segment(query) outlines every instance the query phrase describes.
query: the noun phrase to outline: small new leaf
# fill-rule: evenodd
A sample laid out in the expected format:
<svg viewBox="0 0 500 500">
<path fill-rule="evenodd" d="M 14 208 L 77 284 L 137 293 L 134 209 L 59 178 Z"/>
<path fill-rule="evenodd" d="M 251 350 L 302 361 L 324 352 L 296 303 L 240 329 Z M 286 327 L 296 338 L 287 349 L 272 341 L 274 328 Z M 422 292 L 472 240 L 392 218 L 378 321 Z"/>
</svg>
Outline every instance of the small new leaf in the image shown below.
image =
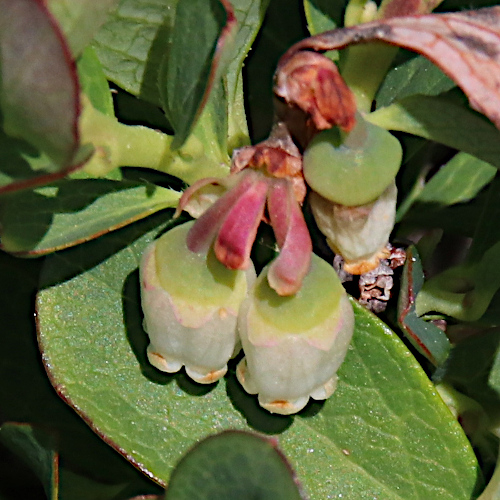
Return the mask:
<svg viewBox="0 0 500 500">
<path fill-rule="evenodd" d="M 398 322 L 404 334 L 413 345 L 420 352 L 434 364 L 439 365 L 443 363 L 447 358 L 450 348 L 450 343 L 445 333 L 435 325 L 418 317 L 415 311 L 415 303 L 416 297 L 423 284 L 423 272 L 421 262 L 415 247 L 410 247 L 407 251 L 407 258 L 403 273 L 400 296 L 398 303 Z"/>
</svg>

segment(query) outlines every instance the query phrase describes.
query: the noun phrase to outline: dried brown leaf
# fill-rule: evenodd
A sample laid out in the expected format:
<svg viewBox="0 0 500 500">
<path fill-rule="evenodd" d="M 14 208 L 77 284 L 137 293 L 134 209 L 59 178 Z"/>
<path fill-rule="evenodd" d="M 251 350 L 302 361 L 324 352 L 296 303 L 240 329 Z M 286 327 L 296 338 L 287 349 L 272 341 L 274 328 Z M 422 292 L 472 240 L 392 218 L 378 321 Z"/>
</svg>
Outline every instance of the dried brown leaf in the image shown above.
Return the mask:
<svg viewBox="0 0 500 500">
<path fill-rule="evenodd" d="M 433 14 L 390 18 L 347 28 L 330 31 L 304 40 L 291 47 L 282 58 L 278 67 L 278 71 L 300 50 L 309 50 L 324 51 L 343 48 L 349 45 L 377 41 L 381 41 L 417 52 L 425 56 L 456 82 L 468 97 L 471 107 L 487 116 L 500 129 L 500 6 L 477 10 L 446 14 Z"/>
</svg>

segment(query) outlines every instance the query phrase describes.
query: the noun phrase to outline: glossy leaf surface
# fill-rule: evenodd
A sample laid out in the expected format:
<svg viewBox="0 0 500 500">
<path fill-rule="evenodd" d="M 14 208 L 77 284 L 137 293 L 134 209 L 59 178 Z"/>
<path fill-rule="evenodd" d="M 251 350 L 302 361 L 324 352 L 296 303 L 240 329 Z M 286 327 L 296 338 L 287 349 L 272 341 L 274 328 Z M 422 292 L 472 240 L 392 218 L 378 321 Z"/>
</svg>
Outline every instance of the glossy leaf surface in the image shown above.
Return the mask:
<svg viewBox="0 0 500 500">
<path fill-rule="evenodd" d="M 430 203 L 434 203 L 442 205 L 449 205 L 467 201 L 475 197 L 481 189 L 491 181 L 497 172 L 496 168 L 489 164 L 465 153 L 459 153 L 443 166 L 427 183 L 417 198 L 418 202 Z"/>
<path fill-rule="evenodd" d="M 95 36 L 93 42 L 93 46 L 102 64 L 107 77 L 125 90 L 147 101 L 159 106 L 161 102 L 157 84 L 159 67 L 168 47 L 169 34 L 172 27 L 177 0 L 122 0 L 116 9 L 110 13 L 106 22 Z"/>
<path fill-rule="evenodd" d="M 54 385 L 96 431 L 137 466 L 166 483 L 177 461 L 194 442 L 211 433 L 230 428 L 253 429 L 277 436 L 281 447 L 293 466 L 309 497 L 318 500 L 342 494 L 344 498 L 365 499 L 377 496 L 389 499 L 438 498 L 469 499 L 475 485 L 477 465 L 463 433 L 439 398 L 418 364 L 392 332 L 367 311 L 355 304 L 356 330 L 352 347 L 339 373 L 340 381 L 336 394 L 325 403 L 310 404 L 300 415 L 292 417 L 273 416 L 260 408 L 255 398 L 246 394 L 236 381 L 233 364 L 225 380 L 213 386 L 202 387 L 192 383 L 182 374 L 172 375 L 161 374 L 147 363 L 145 353 L 148 340 L 143 330 L 139 302 L 138 265 L 141 252 L 155 234 L 149 234 L 138 240 L 140 225 L 133 226 L 55 256 L 47 262 L 37 306 L 40 343 Z M 394 469 L 395 462 L 401 465 L 402 474 Z"/>
<path fill-rule="evenodd" d="M 447 91 L 457 85 L 436 66 L 427 59 L 422 56 L 418 56 L 390 70 L 376 96 L 377 108 L 386 106 L 397 100 L 416 94 L 425 95 L 437 95 L 443 92 Z"/>
<path fill-rule="evenodd" d="M 158 82 L 164 110 L 175 131 L 174 147 L 178 147 L 184 143 L 203 108 L 214 85 L 218 85 L 231 53 L 232 43 L 236 28 L 236 19 L 231 5 L 222 0 L 178 0 L 174 24 L 171 35 L 171 41 L 167 55 L 163 60 Z"/>
<path fill-rule="evenodd" d="M 0 338 L 0 378 L 4 383 L 0 384 L 0 404 L 2 421 L 28 423 L 37 431 L 49 430 L 57 446 L 61 459 L 59 492 L 61 500 L 124 500 L 138 493 L 159 493 L 160 489 L 139 472 L 135 470 L 113 450 L 99 439 L 57 395 L 49 381 L 40 359 L 40 353 L 35 342 L 36 332 L 33 317 L 33 298 L 37 288 L 37 275 L 42 263 L 41 259 L 19 259 L 0 251 L 0 305 L 5 323 L 9 327 L 3 329 Z M 28 468 L 21 469 L 22 464 L 9 460 L 5 463 L 4 447 L 0 444 L 0 493 L 6 492 L 9 500 L 15 499 L 47 500 L 45 496 L 36 496 L 34 489 L 35 477 Z M 16 454 L 24 458 L 20 450 L 16 450 Z M 127 485 L 127 491 L 117 495 Z M 15 289 L 15 300 L 13 300 L 13 285 Z"/>
<path fill-rule="evenodd" d="M 340 24 L 343 5 L 341 4 L 344 2 L 329 2 L 326 0 L 304 0 L 304 10 L 310 35 L 315 35 L 326 31 L 335 29 L 338 26 L 334 19 Z"/>
<path fill-rule="evenodd" d="M 105 76 L 101 65 L 93 49 L 89 46 L 84 51 L 82 55 L 77 62 L 77 69 L 82 91 L 89 99 L 94 107 L 101 112 L 111 116 L 114 116 L 114 107 L 108 82 Z"/>
</svg>

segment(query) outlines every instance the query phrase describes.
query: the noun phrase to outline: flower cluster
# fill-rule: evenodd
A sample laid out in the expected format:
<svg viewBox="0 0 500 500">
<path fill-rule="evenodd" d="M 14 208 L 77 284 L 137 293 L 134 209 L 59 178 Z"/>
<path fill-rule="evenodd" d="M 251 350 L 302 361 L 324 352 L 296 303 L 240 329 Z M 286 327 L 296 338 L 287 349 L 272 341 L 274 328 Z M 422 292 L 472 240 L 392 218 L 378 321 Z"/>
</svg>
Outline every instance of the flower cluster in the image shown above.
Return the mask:
<svg viewBox="0 0 500 500">
<path fill-rule="evenodd" d="M 353 331 L 353 312 L 344 290 L 333 268 L 317 256 L 313 256 L 311 264 L 300 288 L 294 295 L 280 296 L 271 285 L 270 274 L 276 262 L 271 263 L 257 279 L 251 261 L 245 271 L 228 269 L 217 260 L 213 247 L 196 252 L 188 249 L 188 235 L 197 223 L 189 222 L 172 229 L 150 245 L 144 254 L 141 265 L 141 292 L 145 329 L 149 336 L 148 359 L 156 368 L 169 373 L 177 372 L 184 366 L 188 376 L 200 383 L 212 383 L 225 375 L 228 361 L 238 353 L 242 343 L 245 356 L 238 366 L 237 373 L 238 379 L 247 392 L 258 395 L 260 404 L 271 412 L 286 414 L 295 413 L 305 406 L 309 398 L 325 399 L 331 395 L 336 386 L 336 372 L 346 353 Z"/>
<path fill-rule="evenodd" d="M 234 154 L 230 175 L 226 179 L 206 178 L 195 183 L 183 193 L 176 213 L 187 211 L 198 220 L 176 227 L 154 242 L 145 253 L 141 267 L 142 304 L 145 317 L 145 328 L 150 338 L 147 357 L 160 370 L 172 373 L 184 367 L 188 376 L 200 383 L 211 383 L 225 375 L 228 361 L 243 348 L 244 356 L 236 370 L 238 380 L 248 393 L 257 395 L 261 406 L 274 413 L 289 414 L 302 410 L 310 398 L 327 399 L 336 388 L 336 373 L 346 354 L 355 327 L 352 307 L 333 267 L 312 253 L 312 242 L 301 208 L 310 187 L 309 203 L 319 228 L 326 235 L 328 244 L 345 259 L 345 271 L 360 274 L 374 269 L 385 255 L 384 250 L 394 222 L 396 191 L 394 181 L 401 159 L 401 148 L 398 141 L 388 132 L 368 123 L 357 113 L 353 96 L 339 75 L 333 62 L 317 53 L 299 53 L 285 61 L 277 75 L 275 92 L 282 105 L 281 114 L 268 139 L 256 145 L 242 148 Z M 261 221 L 272 227 L 279 252 L 257 278 L 251 258 L 251 252 Z"/>
</svg>

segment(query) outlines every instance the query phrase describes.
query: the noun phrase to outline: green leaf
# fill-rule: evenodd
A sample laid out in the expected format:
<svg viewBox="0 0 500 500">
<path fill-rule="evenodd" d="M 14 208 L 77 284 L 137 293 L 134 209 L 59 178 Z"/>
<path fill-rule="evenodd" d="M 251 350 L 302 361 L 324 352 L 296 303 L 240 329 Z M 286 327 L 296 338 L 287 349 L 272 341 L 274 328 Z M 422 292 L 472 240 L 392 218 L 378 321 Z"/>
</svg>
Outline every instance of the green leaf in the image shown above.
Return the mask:
<svg viewBox="0 0 500 500">
<path fill-rule="evenodd" d="M 47 496 L 48 500 L 58 500 L 58 464 L 59 458 L 56 448 L 54 437 L 43 431 L 26 424 L 6 423 L 0 427 L 0 441 L 21 458 L 31 467 L 40 480 Z"/>
<path fill-rule="evenodd" d="M 125 181 L 119 182 L 101 179 L 64 180 L 57 184 L 33 190 L 25 190 L 5 197 L 1 216 L 1 249 L 10 252 L 33 256 L 41 255 L 84 242 L 148 216 L 160 210 L 176 205 L 181 193 L 166 188 Z"/>
<path fill-rule="evenodd" d="M 377 108 L 385 107 L 397 100 L 416 94 L 435 96 L 451 89 L 457 85 L 449 78 L 435 65 L 423 56 L 417 56 L 390 70 L 376 96 Z"/>
<path fill-rule="evenodd" d="M 476 400 L 490 413 L 500 415 L 500 386 L 491 383 L 491 378 L 492 367 L 499 355 L 500 337 L 500 331 L 496 328 L 470 335 L 455 345 L 451 351 L 449 358 L 440 375 L 443 380 L 459 388 L 466 395 Z"/>
<path fill-rule="evenodd" d="M 163 107 L 175 133 L 173 147 L 177 148 L 185 142 L 207 100 L 213 86 L 218 85 L 223 71 L 227 69 L 228 57 L 231 53 L 236 26 L 236 20 L 230 4 L 226 5 L 224 0 L 179 0 L 177 6 L 175 20 L 171 36 L 171 41 L 168 52 L 162 63 L 158 81 Z"/>
<path fill-rule="evenodd" d="M 432 311 L 436 311 L 465 322 L 478 321 L 486 311 L 496 293 L 500 288 L 500 241 L 491 246 L 476 262 L 469 262 L 451 267 L 434 276 L 425 283 L 417 298 L 416 305 L 416 311 L 419 316 Z"/>
<path fill-rule="evenodd" d="M 160 107 L 161 101 L 158 86 L 158 74 L 160 65 L 168 47 L 169 37 L 173 22 L 177 0 L 121 0 L 117 8 L 111 12 L 106 23 L 102 27 L 94 38 L 93 45 L 100 60 L 107 78 L 125 90 Z"/>
<path fill-rule="evenodd" d="M 418 253 L 415 247 L 412 246 L 407 249 L 407 258 L 402 276 L 400 293 L 398 303 L 398 323 L 405 335 L 415 348 L 435 365 L 441 365 L 447 358 L 450 348 L 450 343 L 445 333 L 433 324 L 418 317 L 415 311 L 415 302 L 417 295 L 421 289 L 424 281 L 424 274 Z"/>
<path fill-rule="evenodd" d="M 22 259 L 0 252 L 0 308 L 3 320 L 8 327 L 3 329 L 0 339 L 0 404 L 2 421 L 30 422 L 38 429 L 49 429 L 57 431 L 57 444 L 62 457 L 63 474 L 72 469 L 85 476 L 98 482 L 106 488 L 126 482 L 129 486 L 128 496 L 142 492 L 158 493 L 160 488 L 132 467 L 98 437 L 55 392 L 40 361 L 40 354 L 36 344 L 36 333 L 33 317 L 33 298 L 37 290 L 38 274 L 43 259 Z M 0 492 L 4 492 L 5 487 L 19 494 L 13 498 L 32 498 L 29 488 L 33 481 L 20 476 L 25 471 L 14 469 L 11 477 L 7 477 L 9 469 L 3 467 L 0 473 Z M 61 500 L 75 500 L 76 494 L 64 496 L 66 478 L 61 476 L 60 492 Z M 7 495 L 10 500 L 14 497 Z M 86 500 L 94 497 L 88 496 Z"/>
<path fill-rule="evenodd" d="M 47 154 L 55 162 L 46 166 L 52 174 L 72 164 L 79 142 L 77 123 L 79 112 L 79 91 L 77 77 L 66 42 L 43 3 L 33 0 L 0 0 L 0 47 L 1 57 L 0 104 L 3 114 L 5 131 L 10 135 L 24 139 Z M 20 33 L 29 33 L 31 36 L 19 36 Z"/>
<path fill-rule="evenodd" d="M 231 0 L 236 18 L 237 28 L 233 43 L 233 55 L 224 77 L 227 98 L 228 140 L 230 153 L 235 147 L 240 147 L 249 143 L 249 135 L 245 112 L 245 108 L 243 92 L 243 78 L 242 71 L 243 63 L 262 23 L 268 5 L 270 0 Z"/>
<path fill-rule="evenodd" d="M 187 453 L 174 470 L 166 494 L 165 500 L 232 500 L 236 499 L 283 500 L 298 500 L 302 498 L 294 481 L 293 472 L 283 455 L 278 450 L 273 442 L 257 435 L 234 431 L 227 431 L 203 440 Z"/>
<path fill-rule="evenodd" d="M 465 153 L 458 153 L 445 165 L 427 182 L 417 198 L 417 201 L 425 203 L 436 203 L 442 205 L 450 205 L 467 201 L 473 198 L 492 180 L 498 170 L 491 165 L 472 156 Z"/>
<path fill-rule="evenodd" d="M 48 258 L 37 303 L 38 326 L 44 361 L 56 388 L 101 435 L 138 467 L 166 483 L 177 461 L 193 443 L 210 434 L 226 429 L 253 429 L 275 435 L 311 499 L 322 500 L 330 495 L 361 499 L 377 497 L 386 499 L 447 498 L 457 500 L 470 498 L 476 481 L 477 463 L 462 430 L 438 396 L 420 367 L 395 334 L 374 316 L 355 303 L 356 329 L 352 346 L 339 373 L 339 386 L 334 396 L 324 403 L 311 403 L 300 415 L 289 417 L 272 415 L 259 407 L 256 398 L 245 393 L 236 381 L 233 363 L 225 380 L 211 386 L 201 386 L 190 382 L 183 373 L 168 375 L 156 371 L 146 360 L 147 337 L 143 330 L 139 299 L 138 265 L 141 254 L 156 232 L 137 239 L 145 230 L 140 223 Z"/>
<path fill-rule="evenodd" d="M 88 97 L 94 107 L 101 112 L 110 116 L 114 116 L 114 107 L 110 89 L 101 65 L 93 49 L 90 46 L 86 48 L 77 62 L 77 69 L 82 92 Z"/>
<path fill-rule="evenodd" d="M 405 132 L 429 139 L 463 151 L 497 167 L 500 168 L 500 132 L 495 126 L 480 115 L 463 106 L 443 97 L 416 96 L 409 97 L 367 115 L 367 120 L 386 129 Z"/>
<path fill-rule="evenodd" d="M 481 203 L 481 210 L 478 216 L 471 246 L 467 256 L 468 260 L 472 262 L 480 260 L 487 249 L 493 246 L 496 242 L 500 240 L 500 233 L 498 225 L 498 219 L 500 216 L 500 179 L 495 178 L 487 191 L 486 196 L 476 200 Z"/>
<path fill-rule="evenodd" d="M 304 0 L 304 10 L 306 17 L 309 34 L 314 35 L 337 28 L 337 26 L 341 24 L 343 10 L 346 2 L 333 2 L 326 0 Z"/>
<path fill-rule="evenodd" d="M 118 0 L 100 0 L 98 3 L 93 0 L 80 0 L 76 2 L 72 0 L 48 0 L 48 8 L 55 17 L 68 43 L 74 58 L 77 58 L 84 50 L 100 27 L 105 21 L 110 10 L 117 6 Z"/>
</svg>

